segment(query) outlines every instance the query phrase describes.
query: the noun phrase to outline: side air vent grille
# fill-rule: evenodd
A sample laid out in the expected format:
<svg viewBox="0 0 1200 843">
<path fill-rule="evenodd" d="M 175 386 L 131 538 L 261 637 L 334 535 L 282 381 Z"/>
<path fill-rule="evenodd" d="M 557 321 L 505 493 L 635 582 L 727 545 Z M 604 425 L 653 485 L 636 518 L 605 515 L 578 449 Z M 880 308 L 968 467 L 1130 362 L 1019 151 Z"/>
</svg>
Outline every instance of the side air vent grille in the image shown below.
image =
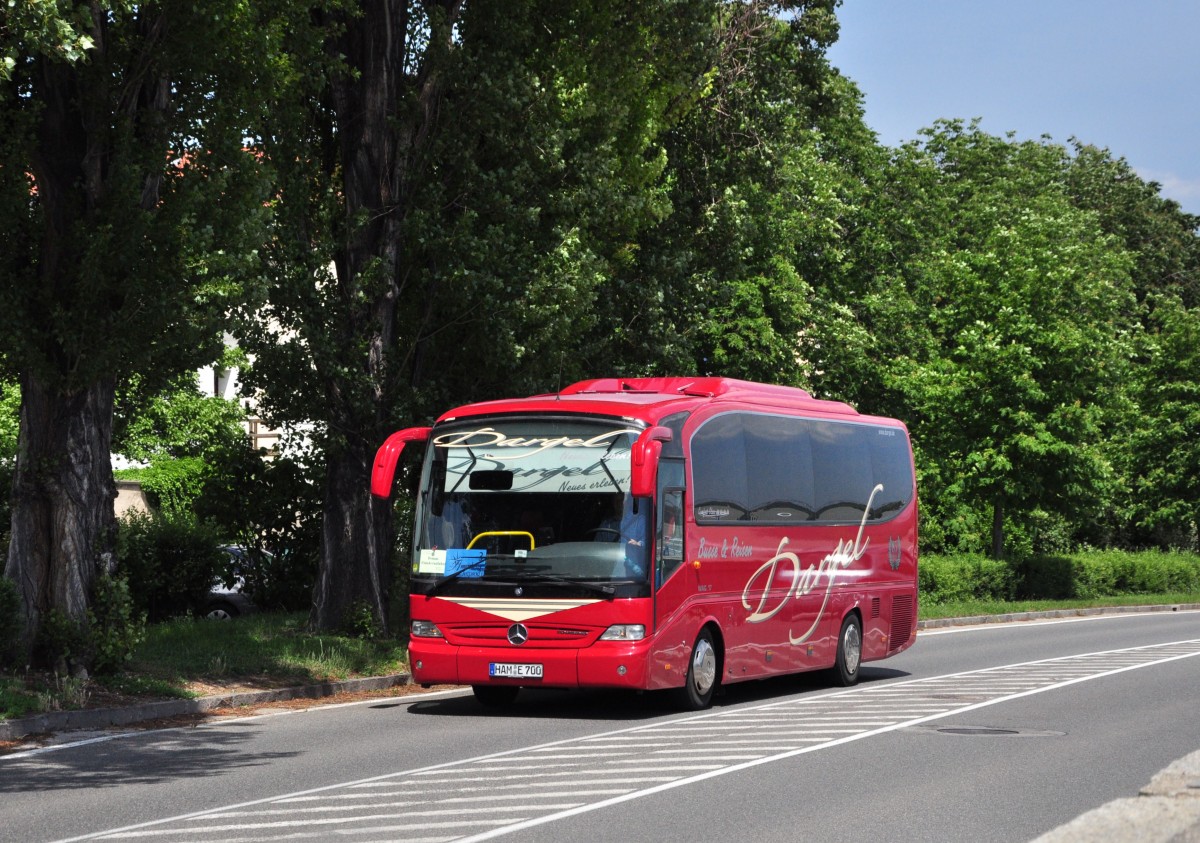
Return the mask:
<svg viewBox="0 0 1200 843">
<path fill-rule="evenodd" d="M 891 616 L 891 632 L 889 640 L 889 649 L 895 649 L 907 644 L 911 636 L 913 622 L 914 600 L 911 594 L 893 596 Z"/>
</svg>

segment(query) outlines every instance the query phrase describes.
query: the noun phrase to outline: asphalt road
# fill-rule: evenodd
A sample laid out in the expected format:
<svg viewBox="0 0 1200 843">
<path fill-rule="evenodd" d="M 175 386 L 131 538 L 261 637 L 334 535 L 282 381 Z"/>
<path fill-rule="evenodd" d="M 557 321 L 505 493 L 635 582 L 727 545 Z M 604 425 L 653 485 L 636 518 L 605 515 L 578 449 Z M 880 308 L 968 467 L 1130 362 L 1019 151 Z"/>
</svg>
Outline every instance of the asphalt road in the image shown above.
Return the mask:
<svg viewBox="0 0 1200 843">
<path fill-rule="evenodd" d="M 912 649 L 890 660 L 865 666 L 859 687 L 835 690 L 816 674 L 731 687 L 705 714 L 680 714 L 654 695 L 525 692 L 509 714 L 488 714 L 463 693 L 426 695 L 227 721 L 195 728 L 109 735 L 95 741 L 0 758 L 0 840 L 269 840 L 424 841 L 506 839 L 517 841 L 849 840 L 853 839 L 1027 841 L 1111 799 L 1131 796 L 1161 768 L 1200 747 L 1200 611 L 925 631 Z"/>
</svg>

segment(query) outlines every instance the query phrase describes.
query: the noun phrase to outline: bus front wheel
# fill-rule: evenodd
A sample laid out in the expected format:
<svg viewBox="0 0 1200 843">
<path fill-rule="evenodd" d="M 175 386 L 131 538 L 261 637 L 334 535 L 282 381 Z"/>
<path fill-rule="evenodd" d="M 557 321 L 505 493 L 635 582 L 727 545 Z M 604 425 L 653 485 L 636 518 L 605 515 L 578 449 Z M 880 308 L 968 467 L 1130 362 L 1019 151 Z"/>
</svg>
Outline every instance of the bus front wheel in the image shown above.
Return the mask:
<svg viewBox="0 0 1200 843">
<path fill-rule="evenodd" d="M 856 614 L 851 613 L 844 619 L 839 637 L 835 663 L 835 670 L 838 680 L 842 686 L 852 686 L 858 682 L 862 653 L 862 640 L 861 623 Z"/>
<path fill-rule="evenodd" d="M 701 710 L 709 707 L 719 680 L 719 659 L 711 630 L 707 628 L 701 630 L 692 649 L 684 687 L 678 692 L 678 699 L 685 710 Z"/>
</svg>

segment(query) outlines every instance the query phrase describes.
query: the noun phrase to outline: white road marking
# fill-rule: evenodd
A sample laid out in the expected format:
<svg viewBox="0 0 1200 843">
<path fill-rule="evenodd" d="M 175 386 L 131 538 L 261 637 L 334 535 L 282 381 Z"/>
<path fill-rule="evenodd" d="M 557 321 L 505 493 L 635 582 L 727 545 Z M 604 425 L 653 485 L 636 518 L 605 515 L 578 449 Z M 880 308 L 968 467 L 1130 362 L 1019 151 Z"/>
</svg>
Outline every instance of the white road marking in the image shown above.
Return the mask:
<svg viewBox="0 0 1200 843">
<path fill-rule="evenodd" d="M 407 841 L 418 835 L 430 840 L 477 843 L 700 782 L 1010 701 L 1129 671 L 1200 656 L 1200 638 L 1167 644 L 1091 653 L 783 699 L 733 711 L 715 711 L 410 770 L 89 834 L 71 840 L 175 838 L 255 842 L 337 834 L 357 838 L 402 830 Z M 492 793 L 518 786 L 525 797 L 512 804 L 501 798 L 482 801 L 473 796 L 482 786 Z M 593 752 L 599 742 L 626 750 L 618 754 Z M 212 823 L 219 817 L 257 822 Z M 346 803 L 347 796 L 375 798 Z M 766 729 L 772 733 L 755 736 L 751 732 Z M 547 764 L 550 755 L 564 759 Z M 319 824 L 323 830 L 300 830 Z"/>
</svg>

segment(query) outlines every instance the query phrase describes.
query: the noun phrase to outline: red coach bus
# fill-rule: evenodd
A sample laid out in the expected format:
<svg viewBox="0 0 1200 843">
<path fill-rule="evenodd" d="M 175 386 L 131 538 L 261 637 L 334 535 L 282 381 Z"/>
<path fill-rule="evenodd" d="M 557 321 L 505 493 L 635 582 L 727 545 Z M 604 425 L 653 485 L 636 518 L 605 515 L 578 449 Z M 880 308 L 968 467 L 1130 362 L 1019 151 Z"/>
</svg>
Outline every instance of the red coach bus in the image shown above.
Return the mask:
<svg viewBox="0 0 1200 843">
<path fill-rule="evenodd" d="M 509 705 L 522 687 L 612 687 L 675 691 L 684 708 L 705 709 L 719 685 L 814 669 L 830 669 L 841 684 L 856 683 L 861 663 L 891 656 L 913 644 L 917 612 L 917 498 L 908 432 L 900 421 L 862 415 L 846 404 L 814 399 L 803 390 L 716 377 L 585 380 L 554 394 L 468 405 L 446 412 L 433 426 L 398 431 L 379 449 L 373 470 L 372 493 L 390 496 L 397 459 L 407 442 L 427 445 L 416 508 L 411 587 L 411 672 L 419 684 L 469 684 L 484 705 Z"/>
</svg>

